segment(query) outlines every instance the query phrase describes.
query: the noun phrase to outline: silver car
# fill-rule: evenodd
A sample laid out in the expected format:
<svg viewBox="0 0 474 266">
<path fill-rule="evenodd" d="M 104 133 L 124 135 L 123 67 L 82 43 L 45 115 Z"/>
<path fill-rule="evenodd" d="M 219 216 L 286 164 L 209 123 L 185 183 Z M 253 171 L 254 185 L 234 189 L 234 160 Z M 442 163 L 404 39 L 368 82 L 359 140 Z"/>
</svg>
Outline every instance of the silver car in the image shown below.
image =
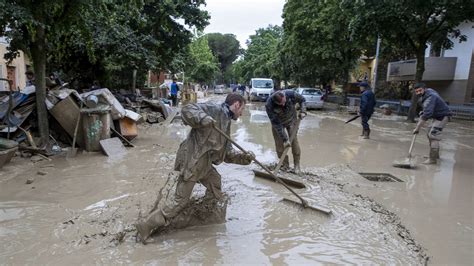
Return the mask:
<svg viewBox="0 0 474 266">
<path fill-rule="evenodd" d="M 307 109 L 322 109 L 324 105 L 324 97 L 323 93 L 320 89 L 312 88 L 297 88 L 296 91 L 304 97 L 306 101 L 306 105 Z"/>
</svg>

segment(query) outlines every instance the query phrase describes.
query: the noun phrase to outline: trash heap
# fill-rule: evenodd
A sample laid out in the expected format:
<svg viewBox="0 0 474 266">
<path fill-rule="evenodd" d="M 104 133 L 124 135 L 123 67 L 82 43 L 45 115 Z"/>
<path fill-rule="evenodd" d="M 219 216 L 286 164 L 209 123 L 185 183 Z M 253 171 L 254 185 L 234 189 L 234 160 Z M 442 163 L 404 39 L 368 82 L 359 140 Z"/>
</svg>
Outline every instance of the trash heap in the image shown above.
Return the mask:
<svg viewBox="0 0 474 266">
<path fill-rule="evenodd" d="M 165 121 L 173 111 L 167 99 L 153 99 L 123 90 L 112 92 L 106 88 L 102 88 L 82 93 L 67 88 L 67 84 L 50 89 L 47 93 L 45 102 L 48 112 L 48 117 L 50 128 L 50 142 L 39 147 L 36 134 L 38 126 L 36 107 L 35 86 L 26 86 L 23 90 L 6 92 L 0 96 L 0 167 L 9 162 L 15 154 L 26 157 L 38 154 L 42 156 L 50 156 L 78 147 L 86 151 L 103 151 L 107 153 L 108 148 L 103 146 L 109 143 L 132 146 L 131 141 L 138 136 L 138 129 L 137 124 L 145 122 L 150 123 L 159 123 Z M 118 138 L 119 141 L 110 142 L 104 141 L 111 138 Z"/>
</svg>

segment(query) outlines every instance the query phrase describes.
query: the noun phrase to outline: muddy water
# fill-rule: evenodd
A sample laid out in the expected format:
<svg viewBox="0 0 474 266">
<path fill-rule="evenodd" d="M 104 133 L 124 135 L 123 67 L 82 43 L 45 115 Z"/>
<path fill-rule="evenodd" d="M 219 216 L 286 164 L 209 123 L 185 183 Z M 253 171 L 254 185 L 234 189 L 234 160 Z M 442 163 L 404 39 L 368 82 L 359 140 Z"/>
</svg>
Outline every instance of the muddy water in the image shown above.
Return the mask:
<svg viewBox="0 0 474 266">
<path fill-rule="evenodd" d="M 467 175 L 469 171 L 457 165 L 469 162 L 455 155 L 460 151 L 472 156 L 472 143 L 467 142 L 470 128 L 468 124 L 460 131 L 447 131 L 456 136 L 456 146 L 441 155 L 449 167 L 421 168 L 416 171 L 390 168 L 391 161 L 405 155 L 405 149 L 410 136 L 402 137 L 411 125 L 389 128 L 393 122 L 382 118 L 375 121 L 373 140 L 364 142 L 356 137 L 360 127 L 342 124 L 344 116 L 334 112 L 312 114 L 303 121 L 300 137 L 303 152 L 302 167 L 310 173 L 299 179 L 309 186 L 300 193 L 312 204 L 325 206 L 333 210 L 333 216 L 327 216 L 280 202 L 282 196 L 291 196 L 282 187 L 267 181 L 255 179 L 251 170 L 257 166 L 220 165 L 218 169 L 223 177 L 223 187 L 229 198 L 226 222 L 222 224 L 191 227 L 155 236 L 152 244 L 145 246 L 135 243 L 135 234 L 132 224 L 151 208 L 157 193 L 171 170 L 179 142 L 186 136 L 188 129 L 176 123 L 166 128 L 155 126 L 142 128 L 135 147 L 124 158 L 109 158 L 99 154 L 80 154 L 74 159 L 56 158 L 51 162 L 30 163 L 17 157 L 0 173 L 0 261 L 9 264 L 52 264 L 129 263 L 280 264 L 339 263 L 422 264 L 430 255 L 430 262 L 440 263 L 447 262 L 472 263 L 472 232 L 470 242 L 467 228 L 472 228 L 472 216 L 454 208 L 466 208 L 472 201 L 472 183 L 455 183 L 453 177 Z M 269 125 L 261 105 L 249 105 L 248 112 L 233 126 L 233 138 L 245 148 L 254 151 L 259 159 L 268 164 L 276 160 Z M 375 184 L 360 177 L 356 171 L 389 171 L 406 182 L 394 184 Z M 420 139 L 414 152 L 420 157 L 426 149 L 426 140 Z M 204 189 L 197 185 L 195 196 L 204 195 Z M 36 180 L 27 186 L 25 180 L 33 175 Z M 437 239 L 451 239 L 449 243 L 438 244 Z M 37 175 L 37 170 L 46 171 L 47 175 Z M 452 177 L 447 189 L 446 175 Z M 444 212 L 451 212 L 451 217 L 445 217 Z M 457 193 L 462 185 L 469 186 Z M 434 210 L 440 203 L 444 207 Z"/>
</svg>

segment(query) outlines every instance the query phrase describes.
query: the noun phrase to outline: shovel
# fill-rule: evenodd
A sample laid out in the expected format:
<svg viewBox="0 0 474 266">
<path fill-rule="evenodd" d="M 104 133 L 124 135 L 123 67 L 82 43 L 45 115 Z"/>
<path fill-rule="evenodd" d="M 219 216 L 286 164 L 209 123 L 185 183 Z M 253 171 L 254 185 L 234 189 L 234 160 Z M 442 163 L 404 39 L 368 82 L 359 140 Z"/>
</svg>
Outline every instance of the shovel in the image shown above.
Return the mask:
<svg viewBox="0 0 474 266">
<path fill-rule="evenodd" d="M 276 175 L 280 169 L 287 154 L 291 147 L 291 146 L 285 148 L 280 157 L 279 161 L 277 165 L 273 171 Z M 281 181 L 282 180 L 288 185 L 295 188 L 304 188 L 306 187 L 303 183 L 296 181 L 280 177 Z M 274 180 L 271 175 L 267 174 L 266 172 L 262 172 L 257 170 L 253 170 L 255 175 L 255 176 L 271 180 Z M 290 136 L 289 142 L 292 143 L 300 124 L 301 119 L 298 118 L 296 124 L 291 133 Z"/>
<path fill-rule="evenodd" d="M 359 115 L 355 115 L 355 116 L 346 121 L 345 124 L 349 123 L 355 120 L 361 116 Z"/>
<path fill-rule="evenodd" d="M 77 134 L 78 129 L 81 117 L 81 111 L 83 104 L 82 100 L 81 102 L 79 112 L 77 119 L 76 125 L 75 128 L 73 137 L 73 141 L 72 146 L 70 150 L 68 150 L 67 157 L 67 158 L 71 158 L 75 157 L 77 153 L 77 149 L 75 146 L 76 142 Z"/>
<path fill-rule="evenodd" d="M 402 161 L 394 161 L 393 164 L 394 167 L 410 169 L 415 168 L 415 165 L 411 163 L 412 152 L 417 134 L 413 134 L 413 136 L 409 150 L 408 154 L 406 159 Z"/>
<path fill-rule="evenodd" d="M 295 204 L 301 205 L 305 208 L 311 209 L 313 210 L 322 212 L 326 214 L 330 214 L 331 212 L 332 211 L 327 208 L 318 206 L 313 206 L 309 205 L 307 201 L 304 199 L 291 188 L 282 180 L 277 176 L 273 174 L 273 172 L 255 158 L 253 160 L 279 183 L 285 187 L 287 189 L 301 201 L 302 202 L 295 201 L 291 199 L 284 198 L 283 200 L 286 201 L 291 202 Z M 230 142 L 244 153 L 248 153 L 247 151 L 234 141 L 224 132 L 220 129 L 213 125 L 214 129 L 224 136 Z"/>
<path fill-rule="evenodd" d="M 286 147 L 283 152 L 276 167 L 275 166 L 274 172 L 277 173 L 281 167 L 286 156 L 291 147 L 290 145 L 290 147 Z M 293 141 L 296 136 L 297 131 L 298 131 L 301 119 L 299 118 L 297 118 L 296 124 L 291 133 L 289 141 L 291 143 L 293 143 Z"/>
</svg>

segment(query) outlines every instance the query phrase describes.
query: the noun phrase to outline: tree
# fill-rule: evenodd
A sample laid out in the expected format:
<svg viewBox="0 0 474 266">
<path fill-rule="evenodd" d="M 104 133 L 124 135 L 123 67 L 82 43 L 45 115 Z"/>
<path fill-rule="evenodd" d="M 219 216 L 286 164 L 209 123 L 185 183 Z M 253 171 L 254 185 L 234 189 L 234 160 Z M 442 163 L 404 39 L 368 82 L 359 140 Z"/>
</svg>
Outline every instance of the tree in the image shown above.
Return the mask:
<svg viewBox="0 0 474 266">
<path fill-rule="evenodd" d="M 356 36 L 350 26 L 350 19 L 357 10 L 349 4 L 341 5 L 341 1 L 337 0 L 288 0 L 284 7 L 283 16 L 283 29 L 284 33 L 281 51 L 282 73 L 285 73 L 285 78 L 294 80 L 298 83 L 310 86 L 335 80 L 341 81 L 347 85 L 350 70 L 353 69 L 361 55 L 371 45 L 374 38 L 368 34 Z"/>
<path fill-rule="evenodd" d="M 41 145 L 47 144 L 49 137 L 49 129 L 45 102 L 46 96 L 45 81 L 46 71 L 46 59 L 50 49 L 48 41 L 53 34 L 63 31 L 77 19 L 77 12 L 85 6 L 82 1 L 63 0 L 53 1 L 8 1 L 2 0 L 0 3 L 0 36 L 6 36 L 10 42 L 8 49 L 7 59 L 11 60 L 17 56 L 19 50 L 23 50 L 32 57 L 35 75 L 36 99 L 36 106 L 38 114 L 38 123 Z"/>
<path fill-rule="evenodd" d="M 186 62 L 185 71 L 192 80 L 199 83 L 211 83 L 219 71 L 219 66 L 216 59 L 209 48 L 207 36 L 202 36 L 197 38 L 189 45 L 188 56 Z"/>
<path fill-rule="evenodd" d="M 278 46 L 281 41 L 282 33 L 282 28 L 279 26 L 268 25 L 270 26 L 256 30 L 255 34 L 250 36 L 249 40 L 247 42 L 247 48 L 244 53 L 243 60 L 239 61 L 239 65 L 237 67 L 237 71 L 239 71 L 239 77 L 243 80 L 248 81 L 252 78 L 257 77 L 266 77 L 278 80 L 280 80 L 280 75 L 278 63 Z"/>
<path fill-rule="evenodd" d="M 224 77 L 224 74 L 232 63 L 234 62 L 241 53 L 241 50 L 239 42 L 234 34 L 210 33 L 206 35 L 208 39 L 208 43 L 211 50 L 214 55 L 218 60 L 220 67 L 221 77 Z"/>
<path fill-rule="evenodd" d="M 449 37 L 463 41 L 467 38 L 456 27 L 461 23 L 467 20 L 473 21 L 474 17 L 474 6 L 471 0 L 399 0 L 361 0 L 354 2 L 356 9 L 362 11 L 353 16 L 353 25 L 361 30 L 374 29 L 388 45 L 409 44 L 405 46 L 416 56 L 417 62 L 415 78 L 415 82 L 421 82 L 425 68 L 425 52 L 428 43 L 447 49 L 451 48 L 453 44 Z M 412 104 L 408 116 L 408 121 L 414 122 L 416 111 L 417 96 L 413 91 L 412 98 Z M 346 4 L 353 1 L 346 0 Z"/>
<path fill-rule="evenodd" d="M 95 8 L 94 13 L 83 15 L 89 18 L 86 25 L 91 37 L 87 42 L 76 37 L 73 30 L 67 38 L 70 52 L 64 56 L 55 56 L 52 65 L 59 65 L 73 73 L 86 73 L 88 82 L 94 79 L 98 79 L 111 88 L 131 86 L 131 73 L 134 69 L 143 74 L 150 69 L 155 70 L 177 68 L 174 64 L 176 57 L 185 52 L 192 39 L 193 35 L 190 29 L 202 30 L 208 23 L 209 16 L 207 12 L 200 9 L 201 4 L 205 4 L 204 0 L 188 2 L 180 1 L 148 0 L 150 1 L 128 1 L 124 2 L 108 1 L 104 4 Z M 63 46 L 65 42 L 58 40 L 58 46 Z M 83 26 L 78 24 L 76 32 Z M 89 53 L 87 47 L 90 47 L 93 53 Z"/>
<path fill-rule="evenodd" d="M 8 58 L 13 60 L 21 49 L 32 57 L 36 78 L 36 95 L 39 129 L 42 145 L 49 140 L 49 131 L 45 101 L 45 74 L 47 60 L 67 72 L 85 73 L 96 75 L 95 70 L 100 73 L 117 74 L 127 71 L 131 80 L 133 70 L 141 69 L 160 68 L 171 62 L 175 53 L 186 48 L 193 35 L 186 26 L 202 29 L 207 25 L 209 16 L 206 11 L 200 9 L 201 4 L 205 4 L 205 0 L 184 1 L 150 0 L 146 1 L 70 0 L 46 1 L 14 1 L 0 0 L 0 35 L 6 36 L 10 42 Z M 112 77 L 107 80 L 116 80 L 117 76 Z M 180 19 L 186 24 L 182 26 Z"/>
</svg>

